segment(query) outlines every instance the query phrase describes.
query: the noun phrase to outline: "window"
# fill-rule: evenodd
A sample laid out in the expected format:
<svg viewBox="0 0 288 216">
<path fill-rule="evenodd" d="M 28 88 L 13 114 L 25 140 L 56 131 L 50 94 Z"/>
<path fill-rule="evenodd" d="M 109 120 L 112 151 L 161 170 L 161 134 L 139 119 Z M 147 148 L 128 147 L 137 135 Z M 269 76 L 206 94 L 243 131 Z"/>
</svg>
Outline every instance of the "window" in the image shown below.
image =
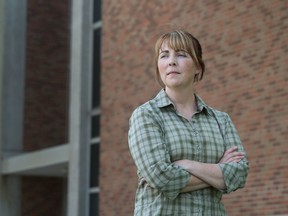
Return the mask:
<svg viewBox="0 0 288 216">
<path fill-rule="evenodd" d="M 89 171 L 90 169 L 89 188 L 89 216 L 95 216 L 99 215 L 99 168 L 100 146 L 100 100 L 101 68 L 101 0 L 93 0 L 93 29 L 91 29 L 92 33 L 93 45 L 92 60 L 92 70 L 91 107 L 91 113 L 90 118 L 91 126 L 90 124 L 91 131 L 90 144 L 89 148 L 90 154 Z"/>
</svg>

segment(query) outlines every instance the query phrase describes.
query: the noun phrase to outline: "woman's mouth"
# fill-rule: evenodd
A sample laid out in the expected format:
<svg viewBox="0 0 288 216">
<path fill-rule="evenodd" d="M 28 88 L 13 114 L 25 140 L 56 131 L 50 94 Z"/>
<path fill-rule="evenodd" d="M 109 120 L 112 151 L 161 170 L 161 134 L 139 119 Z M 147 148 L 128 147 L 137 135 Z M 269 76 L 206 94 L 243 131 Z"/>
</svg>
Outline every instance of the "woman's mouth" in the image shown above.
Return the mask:
<svg viewBox="0 0 288 216">
<path fill-rule="evenodd" d="M 167 76 L 171 75 L 180 74 L 179 72 L 175 71 L 170 71 L 172 72 L 168 72 L 167 75 Z"/>
</svg>

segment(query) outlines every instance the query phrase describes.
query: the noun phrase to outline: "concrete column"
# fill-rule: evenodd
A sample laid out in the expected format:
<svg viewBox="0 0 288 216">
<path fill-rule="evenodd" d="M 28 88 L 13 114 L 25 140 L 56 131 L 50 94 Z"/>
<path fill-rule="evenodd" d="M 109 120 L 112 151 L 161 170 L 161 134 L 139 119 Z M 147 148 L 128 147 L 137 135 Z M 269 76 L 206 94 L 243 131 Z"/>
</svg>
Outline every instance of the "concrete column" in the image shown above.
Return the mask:
<svg viewBox="0 0 288 216">
<path fill-rule="evenodd" d="M 20 153 L 22 149 L 23 131 L 23 118 L 24 96 L 25 59 L 25 50 L 26 18 L 26 0 L 4 0 L 0 2 L 0 125 L 0 160 L 8 156 Z M 4 216 L 20 216 L 21 212 L 21 198 L 20 189 L 21 185 L 20 178 L 15 176 L 5 176 L 1 175 L 1 165 L 0 168 L 0 213 Z"/>
<path fill-rule="evenodd" d="M 69 114 L 70 118 L 69 133 L 70 155 L 69 163 L 68 184 L 68 209 L 67 216 L 88 216 L 88 192 L 89 184 L 88 177 L 89 172 L 87 164 L 88 164 L 88 140 L 89 102 L 89 87 L 91 66 L 91 32 L 91 15 L 89 12 L 91 8 L 91 0 L 72 0 L 72 15 L 71 34 L 70 83 L 70 109 Z"/>
</svg>

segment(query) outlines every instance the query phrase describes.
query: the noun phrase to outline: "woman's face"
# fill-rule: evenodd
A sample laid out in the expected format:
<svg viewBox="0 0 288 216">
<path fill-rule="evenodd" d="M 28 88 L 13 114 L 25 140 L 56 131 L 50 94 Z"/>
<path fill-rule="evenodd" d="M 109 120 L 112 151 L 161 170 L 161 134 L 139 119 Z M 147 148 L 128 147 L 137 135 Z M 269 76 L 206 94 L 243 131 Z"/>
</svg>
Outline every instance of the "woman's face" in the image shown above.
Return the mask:
<svg viewBox="0 0 288 216">
<path fill-rule="evenodd" d="M 199 73 L 195 64 L 192 58 L 186 51 L 182 50 L 175 50 L 169 47 L 167 41 L 164 41 L 160 49 L 158 59 L 158 68 L 162 81 L 166 87 L 172 89 L 189 87 L 193 86 L 195 74 Z"/>
</svg>

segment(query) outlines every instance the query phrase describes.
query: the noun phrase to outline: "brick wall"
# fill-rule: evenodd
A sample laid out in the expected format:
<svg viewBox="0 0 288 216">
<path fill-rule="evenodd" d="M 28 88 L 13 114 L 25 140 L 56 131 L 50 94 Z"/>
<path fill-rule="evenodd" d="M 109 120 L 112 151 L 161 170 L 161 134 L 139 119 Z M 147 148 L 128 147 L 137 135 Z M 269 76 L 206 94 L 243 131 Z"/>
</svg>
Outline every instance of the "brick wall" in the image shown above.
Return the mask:
<svg viewBox="0 0 288 216">
<path fill-rule="evenodd" d="M 66 207 L 63 203 L 64 199 L 63 198 L 64 191 L 66 186 L 65 179 L 61 178 L 34 177 L 22 177 L 21 191 L 23 195 L 22 200 L 22 207 L 21 216 L 63 216 L 65 211 L 65 207 Z"/>
<path fill-rule="evenodd" d="M 26 60 L 25 103 L 24 134 L 24 146 L 25 150 L 34 150 L 56 145 L 67 143 L 68 107 L 69 91 L 68 93 L 69 73 L 69 39 L 70 31 L 69 27 L 70 23 L 69 1 L 67 0 L 60 2 L 56 0 L 48 1 L 29 0 L 27 11 L 27 29 Z"/>
<path fill-rule="evenodd" d="M 287 130 L 288 112 L 287 101 L 288 97 L 287 52 L 287 13 L 288 5 L 286 0 L 278 0 L 230 1 L 226 0 L 180 1 L 149 0 L 143 1 L 125 0 L 120 1 L 103 1 L 102 83 L 101 135 L 100 216 L 125 215 L 131 215 L 133 211 L 134 199 L 137 181 L 136 176 L 136 170 L 128 149 L 127 138 L 128 120 L 133 109 L 156 94 L 159 89 L 154 77 L 153 52 L 154 43 L 159 34 L 173 28 L 184 28 L 196 36 L 202 44 L 207 70 L 203 80 L 196 88 L 198 93 L 209 105 L 229 113 L 237 128 L 249 157 L 250 171 L 246 187 L 224 197 L 223 201 L 230 215 L 267 215 L 288 214 L 288 151 L 286 143 L 288 139 Z"/>
<path fill-rule="evenodd" d="M 27 33 L 26 53 L 25 90 L 24 133 L 24 144 L 23 149 L 26 151 L 36 150 L 62 144 L 67 143 L 68 108 L 69 58 L 69 36 L 70 32 L 69 27 L 70 23 L 69 0 L 61 1 L 54 0 L 50 1 L 29 0 L 27 3 Z M 22 177 L 22 211 L 21 215 L 26 216 L 38 215 L 57 216 L 63 215 L 64 186 L 62 178 Z"/>
</svg>

